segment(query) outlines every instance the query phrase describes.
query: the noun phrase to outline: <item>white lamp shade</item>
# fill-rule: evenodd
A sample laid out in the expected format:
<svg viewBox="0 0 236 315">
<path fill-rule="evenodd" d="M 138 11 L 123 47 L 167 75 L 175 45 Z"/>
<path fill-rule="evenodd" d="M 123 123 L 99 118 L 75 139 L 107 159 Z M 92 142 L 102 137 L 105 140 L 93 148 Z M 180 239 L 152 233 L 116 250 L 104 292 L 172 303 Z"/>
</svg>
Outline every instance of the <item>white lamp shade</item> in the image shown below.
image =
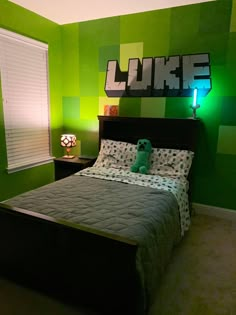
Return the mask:
<svg viewBox="0 0 236 315">
<path fill-rule="evenodd" d="M 64 147 L 70 148 L 71 147 L 75 147 L 76 145 L 76 136 L 73 134 L 62 134 L 61 137 L 61 146 Z"/>
</svg>

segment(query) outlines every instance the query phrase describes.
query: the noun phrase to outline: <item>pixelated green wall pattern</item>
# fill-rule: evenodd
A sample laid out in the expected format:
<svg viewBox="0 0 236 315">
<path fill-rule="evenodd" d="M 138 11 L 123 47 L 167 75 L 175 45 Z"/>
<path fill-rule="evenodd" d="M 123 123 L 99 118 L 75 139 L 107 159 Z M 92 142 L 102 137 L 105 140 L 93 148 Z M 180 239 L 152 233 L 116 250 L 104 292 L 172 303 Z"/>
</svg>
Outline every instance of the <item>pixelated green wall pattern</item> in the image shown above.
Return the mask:
<svg viewBox="0 0 236 315">
<path fill-rule="evenodd" d="M 122 71 L 127 71 L 129 58 L 157 57 L 206 53 L 210 54 L 212 89 L 206 97 L 198 100 L 201 107 L 197 110 L 197 116 L 203 121 L 199 137 L 199 148 L 194 167 L 194 180 L 193 201 L 221 207 L 236 209 L 236 201 L 231 194 L 232 189 L 236 190 L 236 182 L 226 170 L 227 160 L 231 163 L 232 169 L 236 169 L 232 156 L 236 156 L 235 144 L 236 108 L 235 104 L 236 60 L 236 0 L 225 0 L 183 6 L 172 8 L 78 23 L 76 25 L 62 26 L 63 51 L 66 56 L 63 60 L 65 97 L 79 97 L 79 114 L 76 121 L 71 125 L 72 129 L 82 125 L 81 140 L 81 147 L 83 155 L 93 151 L 97 137 L 96 131 L 90 130 L 92 121 L 97 124 L 97 114 L 103 114 L 105 105 L 119 105 L 119 114 L 123 116 L 170 117 L 191 118 L 192 112 L 190 106 L 192 102 L 192 97 L 170 97 L 162 98 L 126 97 L 108 98 L 104 92 L 107 60 L 118 60 Z M 79 40 L 75 45 L 75 54 L 70 53 L 66 50 L 73 47 L 73 40 Z M 79 65 L 79 73 L 77 77 L 66 75 L 72 71 L 78 69 Z M 224 191 L 224 195 L 218 194 L 216 199 L 215 191 Z M 72 38 L 68 38 L 70 27 Z"/>
</svg>

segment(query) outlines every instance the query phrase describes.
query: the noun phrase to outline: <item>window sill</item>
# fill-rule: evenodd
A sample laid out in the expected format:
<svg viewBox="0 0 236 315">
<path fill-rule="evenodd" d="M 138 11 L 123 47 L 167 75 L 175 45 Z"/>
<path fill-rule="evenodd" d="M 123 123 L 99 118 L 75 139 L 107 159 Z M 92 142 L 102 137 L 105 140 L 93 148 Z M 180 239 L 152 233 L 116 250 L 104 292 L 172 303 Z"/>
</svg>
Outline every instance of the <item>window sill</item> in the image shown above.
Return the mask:
<svg viewBox="0 0 236 315">
<path fill-rule="evenodd" d="M 26 165 L 21 165 L 13 166 L 9 168 L 7 168 L 7 173 L 9 174 L 24 170 L 39 166 L 53 162 L 54 158 L 55 157 L 50 157 L 42 161 L 34 162 L 30 163 Z"/>
</svg>

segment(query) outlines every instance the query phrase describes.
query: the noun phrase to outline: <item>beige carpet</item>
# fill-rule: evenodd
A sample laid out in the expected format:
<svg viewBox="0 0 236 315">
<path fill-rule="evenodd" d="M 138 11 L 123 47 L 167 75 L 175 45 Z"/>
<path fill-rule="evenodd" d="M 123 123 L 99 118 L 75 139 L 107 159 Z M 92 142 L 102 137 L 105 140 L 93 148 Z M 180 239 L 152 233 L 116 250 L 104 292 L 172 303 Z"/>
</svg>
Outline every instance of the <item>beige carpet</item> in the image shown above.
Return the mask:
<svg viewBox="0 0 236 315">
<path fill-rule="evenodd" d="M 175 250 L 171 261 L 164 276 L 155 302 L 150 312 L 150 315 L 236 315 L 236 223 L 201 215 L 193 217 L 191 229 L 182 242 Z M 82 309 L 78 310 L 15 284 L 0 278 L 0 315 L 96 315 L 88 310 Z"/>
<path fill-rule="evenodd" d="M 179 247 L 175 250 L 170 264 L 167 268 L 166 273 L 164 277 L 154 305 L 149 315 L 236 315 L 236 223 L 224 220 L 201 215 L 193 216 L 191 231 L 186 236 Z"/>
</svg>

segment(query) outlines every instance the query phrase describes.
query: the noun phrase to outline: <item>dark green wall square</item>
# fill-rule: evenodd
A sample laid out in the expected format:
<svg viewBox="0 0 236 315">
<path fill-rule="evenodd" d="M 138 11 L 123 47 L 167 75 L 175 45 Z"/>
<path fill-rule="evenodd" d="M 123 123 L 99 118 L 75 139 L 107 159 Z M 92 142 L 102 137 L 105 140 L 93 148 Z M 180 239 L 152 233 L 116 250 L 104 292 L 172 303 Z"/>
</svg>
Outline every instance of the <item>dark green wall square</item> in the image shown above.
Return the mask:
<svg viewBox="0 0 236 315">
<path fill-rule="evenodd" d="M 221 119 L 221 125 L 225 125 L 236 126 L 236 96 L 230 96 L 226 97 L 223 97 L 222 100 Z"/>
<path fill-rule="evenodd" d="M 176 8 L 172 8 L 171 11 L 171 21 L 170 34 L 169 35 L 171 39 L 174 38 L 182 38 L 183 35 L 188 36 L 191 38 L 196 34 L 198 33 L 200 20 L 200 6 L 198 5 L 192 5 L 190 6 L 181 6 Z"/>
<path fill-rule="evenodd" d="M 120 44 L 127 43 L 144 42 L 144 49 L 145 57 L 150 57 L 165 54 L 169 43 L 170 23 L 170 9 L 160 10 L 146 12 L 135 14 L 125 15 L 120 17 Z"/>
<path fill-rule="evenodd" d="M 103 46 L 99 48 L 99 71 L 101 72 L 105 72 L 107 68 L 108 59 L 109 60 L 118 60 L 119 63 L 120 57 L 120 46 L 118 45 L 114 45 L 112 46 Z"/>
<path fill-rule="evenodd" d="M 201 4 L 200 19 L 201 22 L 199 26 L 199 32 L 202 33 L 218 33 L 218 34 L 222 33 L 229 32 L 230 28 L 232 1 L 230 0 L 221 0 L 219 1 L 209 2 Z"/>
<path fill-rule="evenodd" d="M 141 112 L 141 98 L 132 97 L 130 98 L 126 98 L 124 97 L 120 99 L 119 108 L 119 115 L 122 116 L 128 116 L 139 117 Z"/>
<path fill-rule="evenodd" d="M 192 115 L 192 110 L 190 109 L 191 101 L 192 103 L 192 98 L 190 97 L 168 97 L 170 98 L 166 98 L 165 115 L 167 117 L 182 118 L 191 117 Z"/>
<path fill-rule="evenodd" d="M 210 53 L 210 61 L 212 65 L 221 65 L 226 63 L 227 57 L 227 50 L 229 37 L 229 33 L 219 33 L 221 34 L 215 33 L 211 34 L 207 33 L 202 35 L 193 33 L 192 35 L 187 32 L 183 32 L 182 35 L 180 34 L 177 36 L 171 36 L 170 43 L 170 55 L 174 55 L 178 54 L 183 55 L 189 54 L 204 53 Z"/>
<path fill-rule="evenodd" d="M 225 154 L 216 154 L 216 157 L 215 166 L 218 172 L 222 172 L 230 174 L 233 172 L 234 172 L 236 176 L 236 155 L 229 154 L 231 155 Z"/>
<path fill-rule="evenodd" d="M 211 63 L 213 65 L 224 65 L 227 59 L 227 52 L 229 36 L 229 33 L 225 32 L 226 33 L 217 33 L 211 34 L 207 33 L 202 35 L 199 35 L 198 40 L 195 41 L 195 45 L 198 45 L 200 51 L 210 53 Z"/>
<path fill-rule="evenodd" d="M 180 7 L 171 9 L 171 18 L 170 41 L 170 55 L 181 54 L 204 53 L 210 53 L 213 64 L 224 64 L 226 59 L 228 46 L 231 11 L 231 6 L 228 4 L 224 6 L 223 4 L 216 4 L 216 2 L 208 2 L 210 3 L 205 3 Z"/>
</svg>

